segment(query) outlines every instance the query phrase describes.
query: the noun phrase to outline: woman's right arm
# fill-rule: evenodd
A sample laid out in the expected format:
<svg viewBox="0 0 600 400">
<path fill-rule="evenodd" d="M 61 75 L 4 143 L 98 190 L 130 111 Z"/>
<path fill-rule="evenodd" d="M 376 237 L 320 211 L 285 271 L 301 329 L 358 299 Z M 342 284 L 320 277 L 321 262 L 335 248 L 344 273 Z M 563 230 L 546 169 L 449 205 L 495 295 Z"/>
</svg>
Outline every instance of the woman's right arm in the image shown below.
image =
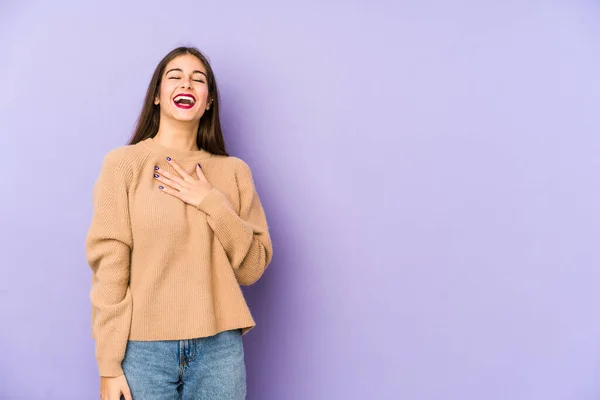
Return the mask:
<svg viewBox="0 0 600 400">
<path fill-rule="evenodd" d="M 96 343 L 95 351 L 100 377 L 115 377 L 124 374 L 121 365 L 123 360 L 131 326 L 132 300 L 129 286 L 130 256 L 133 244 L 128 202 L 128 189 L 132 176 L 132 169 L 129 157 L 122 154 L 121 148 L 108 153 L 104 159 L 99 177 L 95 183 L 93 191 L 93 211 L 91 223 L 86 239 L 86 257 L 92 272 L 92 284 L 90 294 L 92 306 L 92 333 Z"/>
</svg>

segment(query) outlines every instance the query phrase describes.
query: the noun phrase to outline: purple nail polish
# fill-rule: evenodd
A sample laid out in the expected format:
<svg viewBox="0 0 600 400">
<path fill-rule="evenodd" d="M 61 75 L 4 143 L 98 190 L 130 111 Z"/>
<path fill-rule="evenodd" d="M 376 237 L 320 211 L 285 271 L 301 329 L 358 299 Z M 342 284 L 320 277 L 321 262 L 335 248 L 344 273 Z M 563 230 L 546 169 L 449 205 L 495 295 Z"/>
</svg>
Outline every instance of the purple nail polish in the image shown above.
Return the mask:
<svg viewBox="0 0 600 400">
<path fill-rule="evenodd" d="M 154 174 L 155 179 L 156 178 L 159 178 L 159 175 L 158 174 Z"/>
<path fill-rule="evenodd" d="M 201 170 L 203 168 L 201 166 L 198 162 L 198 166 Z"/>
<path fill-rule="evenodd" d="M 159 189 L 163 190 L 165 188 L 163 186 L 159 186 Z"/>
<path fill-rule="evenodd" d="M 165 158 L 168 160 L 166 161 L 171 161 L 171 158 L 169 157 Z"/>
<path fill-rule="evenodd" d="M 159 170 L 159 167 L 157 166 L 154 167 L 155 170 Z"/>
</svg>

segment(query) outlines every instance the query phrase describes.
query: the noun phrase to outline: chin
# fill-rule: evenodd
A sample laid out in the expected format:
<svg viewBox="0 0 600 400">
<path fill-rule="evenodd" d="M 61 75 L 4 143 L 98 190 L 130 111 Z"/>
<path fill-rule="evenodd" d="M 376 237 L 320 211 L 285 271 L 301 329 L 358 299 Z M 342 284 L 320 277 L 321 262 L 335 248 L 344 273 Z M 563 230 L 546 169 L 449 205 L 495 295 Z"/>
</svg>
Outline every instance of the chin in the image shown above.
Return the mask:
<svg viewBox="0 0 600 400">
<path fill-rule="evenodd" d="M 183 118 L 175 117 L 174 119 L 179 122 L 195 123 L 199 121 L 201 119 L 197 118 Z"/>
<path fill-rule="evenodd" d="M 194 114 L 192 115 L 189 113 L 173 113 L 172 116 L 173 119 L 180 122 L 196 122 L 200 120 L 199 116 Z"/>
</svg>

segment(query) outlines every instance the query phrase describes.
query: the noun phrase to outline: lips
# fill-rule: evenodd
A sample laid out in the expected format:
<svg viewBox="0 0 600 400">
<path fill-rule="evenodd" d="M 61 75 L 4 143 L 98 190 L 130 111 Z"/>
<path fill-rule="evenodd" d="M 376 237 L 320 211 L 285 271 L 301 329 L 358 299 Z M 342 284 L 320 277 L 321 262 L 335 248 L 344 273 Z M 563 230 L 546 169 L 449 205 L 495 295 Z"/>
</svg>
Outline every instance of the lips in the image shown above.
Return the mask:
<svg viewBox="0 0 600 400">
<path fill-rule="evenodd" d="M 173 98 L 174 105 L 175 104 L 178 108 L 185 109 L 189 109 L 193 108 L 196 103 L 196 99 L 193 95 L 189 94 L 182 93 L 177 95 Z"/>
</svg>

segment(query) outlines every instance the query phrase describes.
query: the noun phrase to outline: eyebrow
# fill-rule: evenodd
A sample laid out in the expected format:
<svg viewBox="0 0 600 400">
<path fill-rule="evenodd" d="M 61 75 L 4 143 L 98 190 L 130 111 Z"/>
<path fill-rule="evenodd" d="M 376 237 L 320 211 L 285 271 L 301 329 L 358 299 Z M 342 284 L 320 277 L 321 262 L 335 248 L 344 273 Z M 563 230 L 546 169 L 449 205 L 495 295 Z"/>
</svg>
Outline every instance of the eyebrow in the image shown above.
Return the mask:
<svg viewBox="0 0 600 400">
<path fill-rule="evenodd" d="M 171 72 L 183 72 L 183 70 L 179 68 L 174 68 L 169 70 L 164 74 L 166 75 L 170 73 Z M 199 73 L 205 76 L 206 78 L 206 74 L 203 72 L 199 70 L 194 70 L 192 73 L 192 74 L 197 73 Z"/>
</svg>

